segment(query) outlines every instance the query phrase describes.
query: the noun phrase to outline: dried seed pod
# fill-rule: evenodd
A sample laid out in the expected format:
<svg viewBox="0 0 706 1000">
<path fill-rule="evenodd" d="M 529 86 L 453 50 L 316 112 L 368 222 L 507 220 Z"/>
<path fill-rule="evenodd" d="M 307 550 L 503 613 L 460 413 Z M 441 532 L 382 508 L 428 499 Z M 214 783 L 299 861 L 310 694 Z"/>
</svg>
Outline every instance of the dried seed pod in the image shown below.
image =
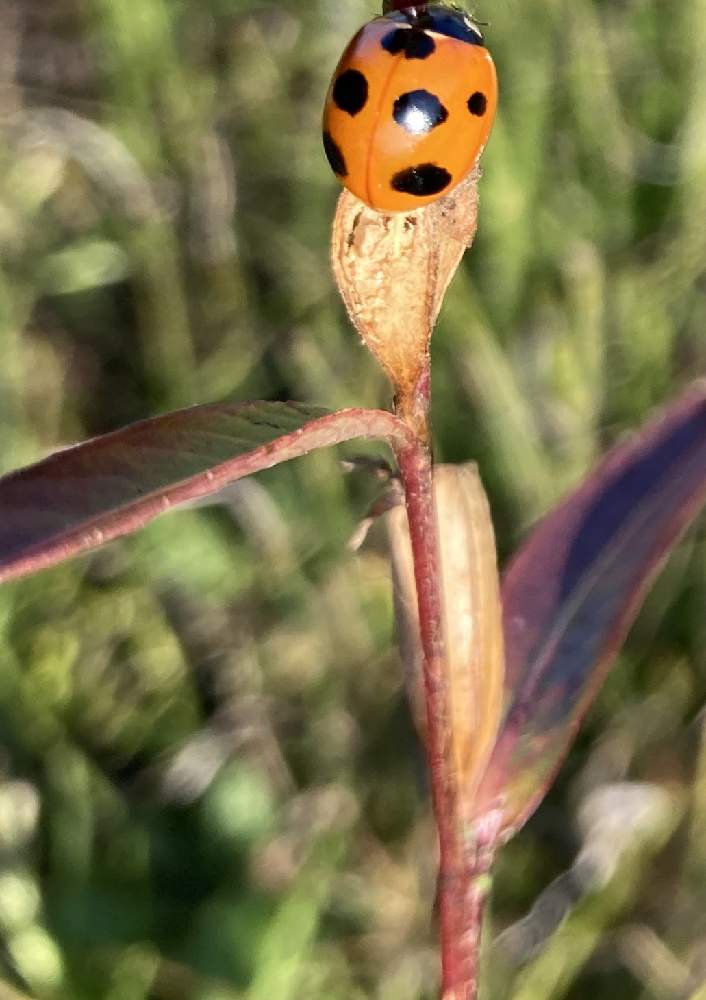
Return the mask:
<svg viewBox="0 0 706 1000">
<path fill-rule="evenodd" d="M 387 215 L 369 208 L 346 190 L 340 195 L 332 232 L 332 264 L 337 283 L 351 320 L 366 345 L 370 349 L 391 379 L 404 410 L 404 399 L 410 398 L 427 366 L 430 337 L 446 290 L 465 250 L 474 239 L 477 217 L 477 181 L 480 173 L 477 169 L 446 197 L 409 214 Z"/>
<path fill-rule="evenodd" d="M 462 466 L 436 465 L 434 472 L 434 496 L 438 528 L 445 643 L 445 674 L 449 691 L 450 717 L 447 721 L 461 808 L 469 816 L 472 799 L 496 737 L 502 709 L 504 661 L 501 605 L 493 529 L 487 499 L 474 463 Z M 412 711 L 423 739 L 426 725 L 419 623 L 411 548 L 405 508 L 399 506 L 385 515 L 391 544 L 396 617 Z"/>
</svg>

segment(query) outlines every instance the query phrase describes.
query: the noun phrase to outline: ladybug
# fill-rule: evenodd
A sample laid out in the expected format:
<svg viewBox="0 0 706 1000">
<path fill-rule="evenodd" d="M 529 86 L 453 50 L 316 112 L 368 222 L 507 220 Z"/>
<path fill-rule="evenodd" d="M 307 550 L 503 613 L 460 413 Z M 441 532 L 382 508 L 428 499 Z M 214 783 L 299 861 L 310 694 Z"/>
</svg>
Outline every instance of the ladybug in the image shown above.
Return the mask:
<svg viewBox="0 0 706 1000">
<path fill-rule="evenodd" d="M 367 205 L 382 212 L 410 212 L 450 192 L 474 167 L 487 141 L 497 106 L 497 81 L 494 64 L 475 22 L 463 11 L 440 3 L 396 8 L 364 25 L 349 43 L 337 67 L 326 98 L 323 119 L 323 145 L 331 167 L 344 186 Z"/>
</svg>

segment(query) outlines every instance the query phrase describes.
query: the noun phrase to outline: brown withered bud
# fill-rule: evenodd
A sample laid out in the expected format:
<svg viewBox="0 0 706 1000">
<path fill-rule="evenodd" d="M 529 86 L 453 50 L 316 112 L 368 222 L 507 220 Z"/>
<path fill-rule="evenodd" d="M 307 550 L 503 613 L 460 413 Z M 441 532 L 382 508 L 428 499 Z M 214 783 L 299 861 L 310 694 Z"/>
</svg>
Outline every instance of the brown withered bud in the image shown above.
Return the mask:
<svg viewBox="0 0 706 1000">
<path fill-rule="evenodd" d="M 438 531 L 446 660 L 445 665 L 451 708 L 447 723 L 452 742 L 454 766 L 461 809 L 470 804 L 493 745 L 500 720 L 503 694 L 504 660 L 501 606 L 494 535 L 487 499 L 475 464 L 459 466 L 439 465 L 434 468 L 434 495 Z M 422 739 L 426 729 L 425 702 L 422 684 L 422 653 L 419 637 L 419 623 L 411 548 L 405 508 L 400 505 L 385 515 L 391 548 L 396 618 L 411 708 Z"/>
<path fill-rule="evenodd" d="M 384 214 L 369 208 L 347 190 L 340 195 L 332 231 L 332 261 L 335 277 L 350 318 L 367 347 L 371 350 L 393 383 L 401 410 L 414 393 L 420 379 L 427 371 L 430 338 L 445 292 L 465 250 L 472 243 L 477 223 L 477 184 L 479 173 L 477 167 L 467 179 L 444 198 L 409 214 Z"/>
</svg>

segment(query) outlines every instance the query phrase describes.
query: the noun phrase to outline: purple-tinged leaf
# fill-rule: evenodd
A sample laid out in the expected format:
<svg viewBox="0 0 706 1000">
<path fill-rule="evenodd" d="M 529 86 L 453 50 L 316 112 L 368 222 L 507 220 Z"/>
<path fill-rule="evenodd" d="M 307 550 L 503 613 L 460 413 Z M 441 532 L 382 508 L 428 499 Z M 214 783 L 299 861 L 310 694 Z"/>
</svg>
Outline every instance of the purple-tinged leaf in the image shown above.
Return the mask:
<svg viewBox="0 0 706 1000">
<path fill-rule="evenodd" d="M 636 614 L 646 592 L 666 556 L 706 502 L 706 382 L 699 382 L 640 432 L 615 446 L 582 485 L 539 523 L 509 565 L 502 584 L 506 657 L 506 714 L 476 801 L 476 815 L 491 839 L 506 839 L 526 821 L 543 797 Z"/>
<path fill-rule="evenodd" d="M 384 410 L 351 409 L 330 413 L 322 408 L 293 403 L 252 402 L 198 406 L 144 421 L 53 454 L 42 461 L 0 478 L 0 581 L 37 571 L 136 530 L 176 505 L 216 493 L 235 480 L 320 448 L 360 437 L 404 441 L 408 433 L 399 420 Z"/>
</svg>

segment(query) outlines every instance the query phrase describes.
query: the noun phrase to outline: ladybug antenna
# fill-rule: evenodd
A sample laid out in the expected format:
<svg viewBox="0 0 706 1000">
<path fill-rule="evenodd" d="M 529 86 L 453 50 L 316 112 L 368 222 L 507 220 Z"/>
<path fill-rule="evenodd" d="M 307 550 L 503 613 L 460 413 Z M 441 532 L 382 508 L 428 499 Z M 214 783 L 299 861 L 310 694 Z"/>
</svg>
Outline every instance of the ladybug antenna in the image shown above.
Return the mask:
<svg viewBox="0 0 706 1000">
<path fill-rule="evenodd" d="M 418 4 L 410 3 L 410 0 L 383 0 L 382 14 L 385 15 L 395 11 L 408 11 L 415 15 L 417 10 Z"/>
<path fill-rule="evenodd" d="M 486 27 L 490 26 L 490 21 L 481 20 L 475 16 L 475 13 L 470 13 L 469 15 L 472 21 L 479 26 Z"/>
</svg>

